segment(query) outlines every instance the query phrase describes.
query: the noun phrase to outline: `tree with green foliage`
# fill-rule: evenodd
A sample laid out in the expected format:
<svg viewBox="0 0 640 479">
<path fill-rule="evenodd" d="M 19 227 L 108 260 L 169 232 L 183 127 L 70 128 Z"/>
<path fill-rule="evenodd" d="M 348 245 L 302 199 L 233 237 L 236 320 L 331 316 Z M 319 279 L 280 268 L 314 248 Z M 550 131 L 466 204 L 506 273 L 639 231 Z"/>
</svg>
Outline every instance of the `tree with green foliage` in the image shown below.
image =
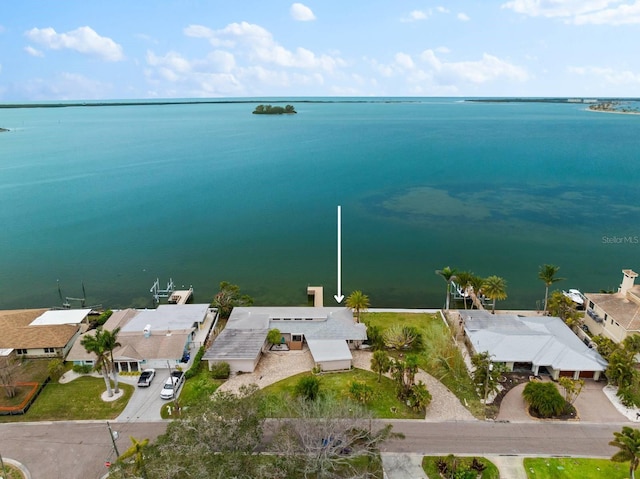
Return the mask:
<svg viewBox="0 0 640 479">
<path fill-rule="evenodd" d="M 58 381 L 64 373 L 65 369 L 64 362 L 61 358 L 54 358 L 49 361 L 47 365 L 47 370 L 50 377 L 52 381 Z"/>
<path fill-rule="evenodd" d="M 474 276 L 472 272 L 465 271 L 461 271 L 456 274 L 456 282 L 461 289 L 465 296 L 463 296 L 464 309 L 467 310 L 467 300 L 470 295 L 470 289 L 473 285 L 471 283 Z"/>
<path fill-rule="evenodd" d="M 635 479 L 635 472 L 640 464 L 640 430 L 626 426 L 623 426 L 621 432 L 614 432 L 614 440 L 608 443 L 611 446 L 616 447 L 620 450 L 614 454 L 611 458 L 612 461 L 621 463 L 625 462 L 629 462 L 629 475 L 630 479 Z"/>
<path fill-rule="evenodd" d="M 407 403 L 413 410 L 417 411 L 421 411 L 426 410 L 432 399 L 432 397 L 426 386 L 422 381 L 418 381 L 418 382 L 412 385 L 407 399 Z"/>
<path fill-rule="evenodd" d="M 471 297 L 472 301 L 472 310 L 474 305 L 475 305 L 477 309 L 481 309 L 482 303 L 483 290 L 484 280 L 482 277 L 473 274 L 469 280 L 469 287 L 468 292 Z"/>
<path fill-rule="evenodd" d="M 143 479 L 147 479 L 147 475 L 145 465 L 145 460 L 144 453 L 149 444 L 149 439 L 145 439 L 140 441 L 131 436 L 129 437 L 133 445 L 128 449 L 118 458 L 118 462 L 126 462 L 133 458 L 131 472 L 137 476 L 141 477 Z"/>
<path fill-rule="evenodd" d="M 373 395 L 373 388 L 363 381 L 351 381 L 349 385 L 349 393 L 352 399 L 358 403 L 367 404 L 372 399 Z"/>
<path fill-rule="evenodd" d="M 567 403 L 573 405 L 575 401 L 580 394 L 584 387 L 585 381 L 582 379 L 575 380 L 571 378 L 567 377 L 559 377 L 558 383 L 564 391 L 564 397 Z"/>
<path fill-rule="evenodd" d="M 93 368 L 101 373 L 105 382 L 108 397 L 113 397 L 113 392 L 109 375 L 110 370 L 109 361 L 109 351 L 106 349 L 105 332 L 102 328 L 97 328 L 93 334 L 87 333 L 81 340 L 81 344 L 88 353 L 93 353 L 96 357 Z"/>
<path fill-rule="evenodd" d="M 392 362 L 386 351 L 378 350 L 373 353 L 371 360 L 371 367 L 372 371 L 378 373 L 378 382 L 380 382 L 382 375 L 386 373 L 390 370 Z"/>
<path fill-rule="evenodd" d="M 314 375 L 309 376 L 305 376 L 300 379 L 295 386 L 294 391 L 295 391 L 295 395 L 309 401 L 314 401 L 320 396 L 321 392 L 320 393 L 321 382 L 319 378 Z"/>
<path fill-rule="evenodd" d="M 636 355 L 640 353 L 640 334 L 635 333 L 629 335 L 624 339 L 622 343 L 625 350 L 629 351 Z"/>
<path fill-rule="evenodd" d="M 488 352 L 476 353 L 471 358 L 471 362 L 474 368 L 472 375 L 473 382 L 479 395 L 486 401 L 488 395 L 498 392 L 501 379 L 506 367 L 501 363 L 493 363 Z"/>
<path fill-rule="evenodd" d="M 221 319 L 228 319 L 234 307 L 239 306 L 251 306 L 253 303 L 253 298 L 247 295 L 241 295 L 239 286 L 223 280 L 220 284 L 220 290 L 215 296 L 211 305 L 217 309 Z"/>
<path fill-rule="evenodd" d="M 267 335 L 267 342 L 272 345 L 277 345 L 281 343 L 282 335 L 279 329 L 275 328 L 271 329 L 270 329 Z"/>
<path fill-rule="evenodd" d="M 559 291 L 553 291 L 550 296 L 547 303 L 547 310 L 549 315 L 561 318 L 570 328 L 572 328 L 579 326 L 581 322 L 581 314 L 577 311 L 575 303 L 569 298 Z"/>
<path fill-rule="evenodd" d="M 538 277 L 545 285 L 545 291 L 544 306 L 543 311 L 547 312 L 549 287 L 555 283 L 564 279 L 564 278 L 555 277 L 560 268 L 557 266 L 550 264 L 544 264 L 539 268 Z"/>
<path fill-rule="evenodd" d="M 506 287 L 506 282 L 503 278 L 493 275 L 486 278 L 482 287 L 483 291 L 487 298 L 492 299 L 492 313 L 495 314 L 496 300 L 503 300 L 507 298 Z"/>
<path fill-rule="evenodd" d="M 631 351 L 622 348 L 618 348 L 610 354 L 606 371 L 607 378 L 611 384 L 616 386 L 619 388 L 626 388 L 630 386 L 638 376 L 638 373 L 635 367 L 635 354 Z"/>
<path fill-rule="evenodd" d="M 600 335 L 598 335 L 591 338 L 596 345 L 598 353 L 608 362 L 612 353 L 617 350 L 620 349 L 620 345 L 612 340 L 611 338 Z"/>
<path fill-rule="evenodd" d="M 445 311 L 449 311 L 450 305 L 450 295 L 451 283 L 456 280 L 456 270 L 446 266 L 440 270 L 436 270 L 435 273 L 440 276 L 446 283 L 446 292 Z"/>
<path fill-rule="evenodd" d="M 346 302 L 346 306 L 356 313 L 356 322 L 360 323 L 360 313 L 367 310 L 370 305 L 369 297 L 360 290 L 355 290 L 347 297 Z"/>
<path fill-rule="evenodd" d="M 396 382 L 396 386 L 398 398 L 402 400 L 407 400 L 410 395 L 412 386 L 415 384 L 415 376 L 418 371 L 418 358 L 415 354 L 406 355 L 406 359 L 396 359 L 392 361 L 391 368 L 392 377 Z"/>
<path fill-rule="evenodd" d="M 121 343 L 116 340 L 120 330 L 119 326 L 110 331 L 108 330 L 104 330 L 101 338 L 106 353 L 108 353 L 108 363 L 110 372 L 111 372 L 114 383 L 114 393 L 119 394 L 118 379 L 118 373 L 113 354 L 114 349 L 121 347 Z"/>
<path fill-rule="evenodd" d="M 382 332 L 380 327 L 376 325 L 367 324 L 367 341 L 373 351 L 382 350 L 385 346 Z"/>
<path fill-rule="evenodd" d="M 523 396 L 525 400 L 529 405 L 530 409 L 542 418 L 549 418 L 561 415 L 565 411 L 567 403 L 553 382 L 531 381 L 525 385 L 523 392 Z"/>
</svg>

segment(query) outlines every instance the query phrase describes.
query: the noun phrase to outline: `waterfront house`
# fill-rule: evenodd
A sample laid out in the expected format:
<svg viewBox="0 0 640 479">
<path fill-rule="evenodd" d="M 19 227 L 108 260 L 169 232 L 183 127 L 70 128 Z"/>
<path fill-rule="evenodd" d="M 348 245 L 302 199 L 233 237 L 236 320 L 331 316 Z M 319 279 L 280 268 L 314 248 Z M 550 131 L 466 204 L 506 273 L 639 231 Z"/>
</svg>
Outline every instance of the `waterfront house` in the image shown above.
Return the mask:
<svg viewBox="0 0 640 479">
<path fill-rule="evenodd" d="M 607 362 L 593 349 L 584 344 L 559 317 L 537 316 L 528 317 L 511 314 L 492 314 L 486 311 L 460 311 L 467 342 L 474 354 L 488 352 L 493 362 L 504 364 L 509 371 L 518 370 L 530 371 L 534 375 L 548 374 L 555 380 L 562 377 L 599 379 L 601 374 L 607 368 Z"/>
<path fill-rule="evenodd" d="M 113 350 L 114 362 L 118 372 L 135 372 L 149 368 L 159 369 L 166 368 L 176 368 L 189 353 L 203 344 L 194 344 L 195 335 L 201 331 L 208 335 L 203 329 L 211 326 L 215 311 L 207 304 L 186 304 L 182 305 L 166 304 L 154 309 L 127 309 L 114 311 L 102 328 L 112 331 L 116 328 L 121 328 L 116 340 L 122 345 Z M 78 340 L 66 359 L 78 365 L 94 365 L 95 355 L 88 353 Z M 93 330 L 84 334 L 94 334 Z"/>
<path fill-rule="evenodd" d="M 13 353 L 6 353 L 17 358 L 65 358 L 70 350 L 74 342 L 86 325 L 90 309 L 62 310 L 33 309 L 14 310 L 0 311 L 0 350 L 13 350 Z"/>
<path fill-rule="evenodd" d="M 352 311 L 344 307 L 236 307 L 232 312 L 225 328 L 204 355 L 202 359 L 208 361 L 210 369 L 216 362 L 228 362 L 233 372 L 254 372 L 263 352 L 269 347 L 266 340 L 269 329 L 278 329 L 281 334 L 280 343 L 277 347 L 281 350 L 301 350 L 304 346 L 308 346 L 316 366 L 325 371 L 350 369 L 352 364 L 351 349 L 359 346 L 367 338 L 365 325 L 354 321 Z"/>
<path fill-rule="evenodd" d="M 622 342 L 627 336 L 640 333 L 640 285 L 634 285 L 638 274 L 631 269 L 622 270 L 623 276 L 622 281 L 616 293 L 586 293 L 586 311 L 584 322 L 592 335 L 601 335 L 609 338 L 618 343 Z"/>
</svg>

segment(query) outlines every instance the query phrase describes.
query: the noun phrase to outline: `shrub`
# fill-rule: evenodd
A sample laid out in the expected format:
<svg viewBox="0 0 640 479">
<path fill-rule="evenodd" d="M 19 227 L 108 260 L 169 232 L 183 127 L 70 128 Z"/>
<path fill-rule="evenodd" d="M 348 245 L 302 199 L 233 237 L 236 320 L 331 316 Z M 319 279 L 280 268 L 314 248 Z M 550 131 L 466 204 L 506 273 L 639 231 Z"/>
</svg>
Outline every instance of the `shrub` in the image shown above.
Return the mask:
<svg viewBox="0 0 640 479">
<path fill-rule="evenodd" d="M 92 365 L 81 365 L 75 364 L 72 369 L 75 372 L 79 374 L 88 374 L 92 371 L 93 367 Z"/>
<path fill-rule="evenodd" d="M 372 399 L 373 395 L 373 388 L 364 382 L 362 381 L 351 381 L 349 388 L 349 394 L 354 400 L 363 404 L 368 403 Z"/>
<path fill-rule="evenodd" d="M 303 376 L 298 382 L 295 386 L 294 392 L 296 396 L 301 397 L 306 400 L 313 401 L 320 396 L 320 379 L 316 376 Z"/>
<path fill-rule="evenodd" d="M 391 349 L 402 350 L 417 350 L 423 348 L 423 339 L 421 334 L 416 327 L 410 326 L 404 326 L 397 324 L 384 331 L 382 335 L 385 346 Z"/>
<path fill-rule="evenodd" d="M 540 417 L 547 418 L 560 415 L 565 411 L 567 403 L 558 390 L 555 384 L 551 382 L 546 382 L 533 381 L 526 384 L 523 392 L 523 396 L 533 411 L 539 414 Z"/>
<path fill-rule="evenodd" d="M 190 379 L 197 375 L 202 365 L 202 358 L 205 352 L 204 346 L 201 346 L 198 350 L 191 366 L 190 369 L 185 372 L 185 379 Z"/>
<path fill-rule="evenodd" d="M 230 365 L 226 362 L 217 362 L 219 363 L 214 363 L 211 369 L 211 376 L 215 379 L 228 379 L 230 375 Z"/>
<path fill-rule="evenodd" d="M 385 345 L 381 330 L 378 326 L 372 325 L 367 325 L 367 341 L 368 343 L 374 351 L 385 349 Z"/>
<path fill-rule="evenodd" d="M 56 358 L 49 361 L 47 366 L 47 370 L 50 377 L 52 381 L 58 381 L 64 372 L 64 361 L 60 359 Z"/>
</svg>

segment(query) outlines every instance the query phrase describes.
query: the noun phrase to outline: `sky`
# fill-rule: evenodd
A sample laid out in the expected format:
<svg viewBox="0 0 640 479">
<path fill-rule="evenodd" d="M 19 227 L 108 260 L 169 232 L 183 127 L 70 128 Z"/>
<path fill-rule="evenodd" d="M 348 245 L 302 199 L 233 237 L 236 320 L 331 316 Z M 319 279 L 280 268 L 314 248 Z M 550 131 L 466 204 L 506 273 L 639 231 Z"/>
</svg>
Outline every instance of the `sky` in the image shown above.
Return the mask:
<svg viewBox="0 0 640 479">
<path fill-rule="evenodd" d="M 334 96 L 385 97 L 514 97 L 640 97 L 640 0 L 306 0 L 302 3 L 280 0 L 63 0 L 13 0 L 0 14 L 0 102 L 72 100 Z"/>
</svg>

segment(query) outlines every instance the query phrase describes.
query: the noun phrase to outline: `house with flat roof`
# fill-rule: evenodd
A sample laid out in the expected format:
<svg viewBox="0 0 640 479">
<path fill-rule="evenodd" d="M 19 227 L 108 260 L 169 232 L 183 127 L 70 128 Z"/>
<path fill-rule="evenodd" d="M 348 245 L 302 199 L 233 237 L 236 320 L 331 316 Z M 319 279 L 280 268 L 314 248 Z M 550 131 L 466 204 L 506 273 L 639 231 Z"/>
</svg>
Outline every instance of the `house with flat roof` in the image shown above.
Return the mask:
<svg viewBox="0 0 640 479">
<path fill-rule="evenodd" d="M 114 361 L 118 372 L 134 372 L 149 368 L 159 369 L 176 367 L 190 350 L 197 332 L 202 330 L 208 317 L 212 318 L 215 312 L 208 304 L 192 304 L 178 305 L 166 304 L 150 310 L 127 309 L 115 311 L 102 328 L 110 331 L 120 328 L 117 339 L 121 346 L 114 350 Z M 68 360 L 80 365 L 94 365 L 95 355 L 88 353 L 79 339 L 68 354 Z M 93 330 L 82 335 L 94 334 Z"/>
<path fill-rule="evenodd" d="M 18 358 L 65 358 L 86 322 L 90 310 L 59 310 L 37 309 L 25 309 L 21 310 L 14 310 L 0 311 L 0 349 L 13 351 L 12 355 Z"/>
<path fill-rule="evenodd" d="M 203 360 L 208 361 L 210 369 L 216 362 L 228 362 L 233 372 L 253 372 L 268 345 L 266 340 L 269 329 L 278 329 L 281 334 L 281 350 L 301 350 L 306 343 L 317 366 L 324 370 L 333 370 L 350 369 L 352 362 L 352 356 L 350 349 L 360 345 L 366 338 L 366 325 L 355 322 L 351 309 L 343 307 L 238 307 L 233 309 L 226 326 L 203 356 Z"/>
<path fill-rule="evenodd" d="M 622 342 L 627 336 L 640 333 L 640 285 L 635 285 L 635 280 L 639 275 L 632 270 L 626 269 L 622 270 L 623 276 L 622 281 L 616 293 L 585 293 L 586 303 L 584 323 L 588 328 L 591 334 L 607 337 L 618 343 Z"/>
<path fill-rule="evenodd" d="M 584 344 L 560 318 L 545 316 L 524 317 L 511 314 L 492 314 L 486 311 L 460 311 L 467 343 L 475 353 L 489 352 L 492 362 L 505 364 L 508 371 L 520 369 L 530 370 L 535 376 L 547 372 L 556 381 L 559 377 L 586 378 L 599 379 L 601 374 L 607 368 L 607 363 L 598 352 Z"/>
</svg>

